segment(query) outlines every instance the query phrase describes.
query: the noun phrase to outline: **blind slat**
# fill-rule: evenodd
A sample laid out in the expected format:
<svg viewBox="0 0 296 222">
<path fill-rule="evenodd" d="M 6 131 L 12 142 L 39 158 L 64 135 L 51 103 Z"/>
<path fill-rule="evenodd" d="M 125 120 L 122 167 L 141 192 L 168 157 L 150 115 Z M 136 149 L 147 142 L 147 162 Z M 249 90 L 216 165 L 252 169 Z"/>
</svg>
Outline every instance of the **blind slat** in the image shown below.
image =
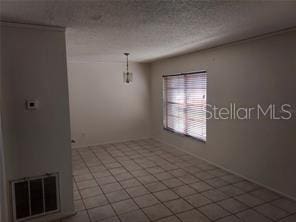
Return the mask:
<svg viewBox="0 0 296 222">
<path fill-rule="evenodd" d="M 207 78 L 207 72 L 198 73 L 186 74 L 182 75 L 168 76 L 163 76 L 163 123 L 165 128 L 170 130 L 200 139 L 206 141 L 206 100 Z"/>
</svg>

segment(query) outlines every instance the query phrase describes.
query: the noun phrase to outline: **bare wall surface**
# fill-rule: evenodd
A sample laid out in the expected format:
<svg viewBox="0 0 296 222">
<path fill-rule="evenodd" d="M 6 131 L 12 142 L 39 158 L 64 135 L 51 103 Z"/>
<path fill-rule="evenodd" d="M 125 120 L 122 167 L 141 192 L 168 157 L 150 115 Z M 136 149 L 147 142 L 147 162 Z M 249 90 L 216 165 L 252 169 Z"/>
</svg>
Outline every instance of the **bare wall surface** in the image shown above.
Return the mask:
<svg viewBox="0 0 296 222">
<path fill-rule="evenodd" d="M 70 105 L 71 127 L 72 138 L 77 142 L 72 146 L 77 147 L 120 141 L 150 137 L 150 122 L 149 77 L 149 66 L 144 64 L 134 63 L 130 63 L 130 71 L 133 72 L 133 82 L 129 84 L 124 83 L 123 78 L 123 72 L 126 68 L 125 63 L 101 62 L 79 63 L 81 62 L 68 62 Z"/>
<path fill-rule="evenodd" d="M 232 102 L 245 107 L 249 107 L 259 104 L 263 105 L 291 103 L 295 110 L 296 55 L 296 31 L 291 31 L 273 36 L 212 49 L 156 62 L 152 64 L 151 92 L 152 112 L 152 136 L 160 140 L 169 143 L 185 151 L 199 156 L 223 167 L 296 199 L 296 182 L 295 171 L 296 167 L 295 130 L 295 111 L 293 120 L 208 120 L 207 127 L 207 142 L 203 143 L 165 131 L 162 127 L 162 75 L 199 70 L 206 70 L 208 74 L 208 103 L 217 105 L 218 107 L 227 106 Z"/>
<path fill-rule="evenodd" d="M 65 34 L 63 30 L 58 30 L 36 26 L 16 25 L 1 23 L 1 84 L 2 96 L 1 100 L 2 104 L 1 111 L 6 173 L 6 184 L 13 180 L 25 177 L 36 176 L 48 173 L 59 172 L 60 176 L 61 208 L 61 215 L 73 212 L 72 181 L 69 109 L 69 104 L 67 78 L 65 40 Z M 24 102 L 28 99 L 39 99 L 39 109 L 35 110 L 27 110 Z"/>
</svg>

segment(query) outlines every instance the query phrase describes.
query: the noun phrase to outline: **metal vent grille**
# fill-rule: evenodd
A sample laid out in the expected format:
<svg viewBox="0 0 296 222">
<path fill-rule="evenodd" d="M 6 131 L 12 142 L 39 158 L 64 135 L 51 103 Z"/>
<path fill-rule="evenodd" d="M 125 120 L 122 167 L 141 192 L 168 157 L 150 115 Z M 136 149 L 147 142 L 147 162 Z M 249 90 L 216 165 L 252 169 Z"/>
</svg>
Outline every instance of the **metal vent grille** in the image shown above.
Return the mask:
<svg viewBox="0 0 296 222">
<path fill-rule="evenodd" d="M 60 207 L 59 204 L 59 199 L 58 172 L 53 174 L 47 174 L 42 176 L 36 177 L 26 178 L 14 181 L 11 182 L 12 188 L 13 212 L 15 221 L 22 221 L 33 217 L 42 216 L 51 213 L 58 212 Z"/>
</svg>

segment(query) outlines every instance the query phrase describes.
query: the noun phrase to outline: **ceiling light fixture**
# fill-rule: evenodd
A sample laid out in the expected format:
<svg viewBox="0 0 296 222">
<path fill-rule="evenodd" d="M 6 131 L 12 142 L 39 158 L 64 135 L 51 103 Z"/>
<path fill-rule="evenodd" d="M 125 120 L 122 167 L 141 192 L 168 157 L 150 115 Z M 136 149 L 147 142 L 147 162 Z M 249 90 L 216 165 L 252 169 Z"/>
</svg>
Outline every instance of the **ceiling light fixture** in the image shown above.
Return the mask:
<svg viewBox="0 0 296 222">
<path fill-rule="evenodd" d="M 128 67 L 129 69 L 128 63 L 128 59 L 129 53 L 124 53 L 124 54 L 126 57 L 126 72 L 123 73 L 124 78 L 124 82 L 127 83 L 131 83 L 132 81 L 132 77 L 133 77 L 131 72 L 129 72 Z"/>
</svg>

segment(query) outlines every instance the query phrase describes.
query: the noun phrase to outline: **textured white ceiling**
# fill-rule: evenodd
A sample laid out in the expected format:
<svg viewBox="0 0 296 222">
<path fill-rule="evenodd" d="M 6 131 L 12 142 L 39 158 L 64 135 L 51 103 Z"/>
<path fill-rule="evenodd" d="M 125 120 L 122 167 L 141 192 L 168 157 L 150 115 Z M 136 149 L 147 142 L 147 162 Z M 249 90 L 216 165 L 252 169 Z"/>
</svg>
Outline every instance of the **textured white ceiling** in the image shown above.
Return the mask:
<svg viewBox="0 0 296 222">
<path fill-rule="evenodd" d="M 123 52 L 127 51 L 131 53 L 131 60 L 144 62 L 205 48 L 291 27 L 296 26 L 296 1 L 204 1 L 152 0 L 148 1 L 140 0 L 116 0 L 101 1 L 47 0 L 36 0 L 32 1 L 24 0 L 13 0 L 5 1 L 1 0 L 1 6 L 0 10 L 1 20 L 19 22 L 23 22 L 62 26 L 67 27 L 66 34 L 68 59 L 74 61 L 120 61 L 124 60 Z"/>
</svg>

